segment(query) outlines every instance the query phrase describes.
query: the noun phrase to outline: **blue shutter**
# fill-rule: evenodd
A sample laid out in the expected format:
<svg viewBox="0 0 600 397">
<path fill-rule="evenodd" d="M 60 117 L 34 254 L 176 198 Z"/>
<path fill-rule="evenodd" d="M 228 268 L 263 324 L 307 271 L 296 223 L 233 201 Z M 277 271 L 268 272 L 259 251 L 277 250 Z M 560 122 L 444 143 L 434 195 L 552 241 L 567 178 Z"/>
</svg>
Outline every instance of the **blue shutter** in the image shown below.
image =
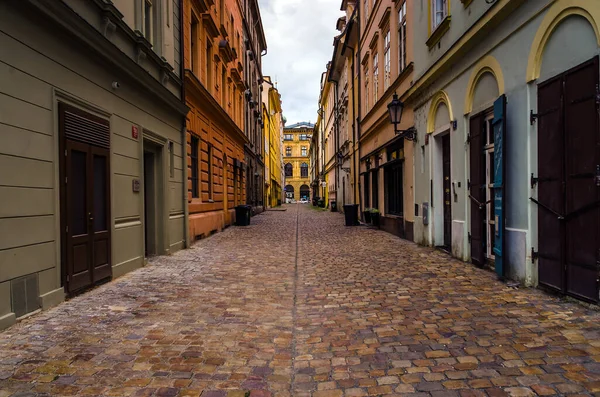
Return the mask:
<svg viewBox="0 0 600 397">
<path fill-rule="evenodd" d="M 505 229 L 506 225 L 505 218 L 506 213 L 505 208 L 505 204 L 506 200 L 505 193 L 506 182 L 505 178 L 506 132 L 506 96 L 503 95 L 494 102 L 494 118 L 493 122 L 494 138 L 494 181 L 495 237 L 494 251 L 495 261 L 495 269 L 498 277 L 503 278 L 506 274 L 505 255 Z"/>
</svg>

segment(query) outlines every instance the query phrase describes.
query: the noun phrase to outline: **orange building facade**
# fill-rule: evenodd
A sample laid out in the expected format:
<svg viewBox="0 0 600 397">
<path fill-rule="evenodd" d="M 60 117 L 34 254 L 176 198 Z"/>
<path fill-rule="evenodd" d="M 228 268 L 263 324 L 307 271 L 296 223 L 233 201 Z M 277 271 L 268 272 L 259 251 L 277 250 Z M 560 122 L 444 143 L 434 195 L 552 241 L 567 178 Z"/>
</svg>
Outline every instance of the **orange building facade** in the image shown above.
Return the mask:
<svg viewBox="0 0 600 397">
<path fill-rule="evenodd" d="M 235 221 L 235 206 L 246 203 L 246 180 L 244 160 L 244 146 L 247 141 L 244 131 L 244 92 L 246 88 L 244 82 L 242 13 L 236 0 L 184 0 L 183 21 L 182 26 L 185 75 L 185 100 L 190 109 L 187 118 L 187 175 L 183 178 L 187 180 L 189 221 L 189 238 L 193 241 L 221 230 Z"/>
</svg>

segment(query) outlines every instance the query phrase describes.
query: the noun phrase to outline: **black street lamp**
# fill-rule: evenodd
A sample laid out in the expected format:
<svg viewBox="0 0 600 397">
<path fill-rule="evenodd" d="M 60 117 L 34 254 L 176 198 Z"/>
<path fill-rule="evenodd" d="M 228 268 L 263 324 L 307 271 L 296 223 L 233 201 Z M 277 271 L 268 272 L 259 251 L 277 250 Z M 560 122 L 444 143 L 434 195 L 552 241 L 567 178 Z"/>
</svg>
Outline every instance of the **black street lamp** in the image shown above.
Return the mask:
<svg viewBox="0 0 600 397">
<path fill-rule="evenodd" d="M 408 140 L 415 142 L 417 141 L 417 133 L 416 128 L 412 127 L 406 130 L 399 130 L 398 127 L 401 121 L 404 107 L 404 103 L 399 99 L 396 93 L 394 93 L 392 101 L 388 105 L 388 110 L 390 118 L 390 122 L 394 125 L 394 129 L 395 133 Z"/>
</svg>

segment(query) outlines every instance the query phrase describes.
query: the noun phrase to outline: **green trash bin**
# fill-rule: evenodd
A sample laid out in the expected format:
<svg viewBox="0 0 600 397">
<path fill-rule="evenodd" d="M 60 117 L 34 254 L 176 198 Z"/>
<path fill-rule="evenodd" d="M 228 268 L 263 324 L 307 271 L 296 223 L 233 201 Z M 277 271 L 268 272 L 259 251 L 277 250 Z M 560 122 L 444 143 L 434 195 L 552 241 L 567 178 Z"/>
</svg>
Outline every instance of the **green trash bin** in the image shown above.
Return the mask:
<svg viewBox="0 0 600 397">
<path fill-rule="evenodd" d="M 330 205 L 331 212 L 337 212 L 337 203 L 336 201 L 332 201 L 331 200 Z"/>
</svg>

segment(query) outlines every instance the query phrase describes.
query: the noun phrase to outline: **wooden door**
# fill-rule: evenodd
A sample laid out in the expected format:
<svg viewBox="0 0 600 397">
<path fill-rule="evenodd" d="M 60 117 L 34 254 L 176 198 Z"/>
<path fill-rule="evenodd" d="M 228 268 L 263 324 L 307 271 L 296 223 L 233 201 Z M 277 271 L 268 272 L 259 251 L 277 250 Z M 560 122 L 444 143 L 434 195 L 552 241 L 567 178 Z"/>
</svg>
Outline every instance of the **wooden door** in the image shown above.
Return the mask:
<svg viewBox="0 0 600 397">
<path fill-rule="evenodd" d="M 470 212 L 471 222 L 470 240 L 471 244 L 471 259 L 474 264 L 483 266 L 485 262 L 486 234 L 485 218 L 486 214 L 486 186 L 484 143 L 486 138 L 483 133 L 484 113 L 474 117 L 470 121 L 469 144 L 470 159 L 469 196 L 471 203 L 471 208 Z"/>
<path fill-rule="evenodd" d="M 562 117 L 562 78 L 556 78 L 539 85 L 538 90 L 538 194 L 538 273 L 539 283 L 551 289 L 560 291 L 564 290 L 563 251 L 563 243 L 564 235 L 563 224 L 560 218 L 564 212 L 563 176 L 564 160 Z"/>
<path fill-rule="evenodd" d="M 444 229 L 444 245 L 447 249 L 451 247 L 452 237 L 452 219 L 451 204 L 452 200 L 451 183 L 451 174 L 450 135 L 448 134 L 442 137 L 442 156 L 443 178 L 443 207 Z"/>
<path fill-rule="evenodd" d="M 59 109 L 59 123 L 61 138 L 61 149 L 64 149 L 64 159 L 61 163 L 61 222 L 64 232 L 62 260 L 65 288 L 69 295 L 112 277 L 111 256 L 110 173 L 110 131 L 108 121 L 61 103 Z"/>
<path fill-rule="evenodd" d="M 600 182 L 598 178 L 600 173 L 600 143 L 598 127 L 598 113 L 596 99 L 598 83 L 598 58 L 567 72 L 564 78 L 563 99 L 564 106 L 565 192 L 565 214 L 566 282 L 566 290 L 568 294 L 594 302 L 598 301 L 598 284 L 600 253 L 600 207 L 598 206 L 600 198 Z"/>
<path fill-rule="evenodd" d="M 538 86 L 538 200 L 534 200 L 538 205 L 539 282 L 544 286 L 589 301 L 598 302 L 598 280 L 600 257 L 600 145 L 597 98 L 598 84 L 598 57 Z"/>
</svg>

